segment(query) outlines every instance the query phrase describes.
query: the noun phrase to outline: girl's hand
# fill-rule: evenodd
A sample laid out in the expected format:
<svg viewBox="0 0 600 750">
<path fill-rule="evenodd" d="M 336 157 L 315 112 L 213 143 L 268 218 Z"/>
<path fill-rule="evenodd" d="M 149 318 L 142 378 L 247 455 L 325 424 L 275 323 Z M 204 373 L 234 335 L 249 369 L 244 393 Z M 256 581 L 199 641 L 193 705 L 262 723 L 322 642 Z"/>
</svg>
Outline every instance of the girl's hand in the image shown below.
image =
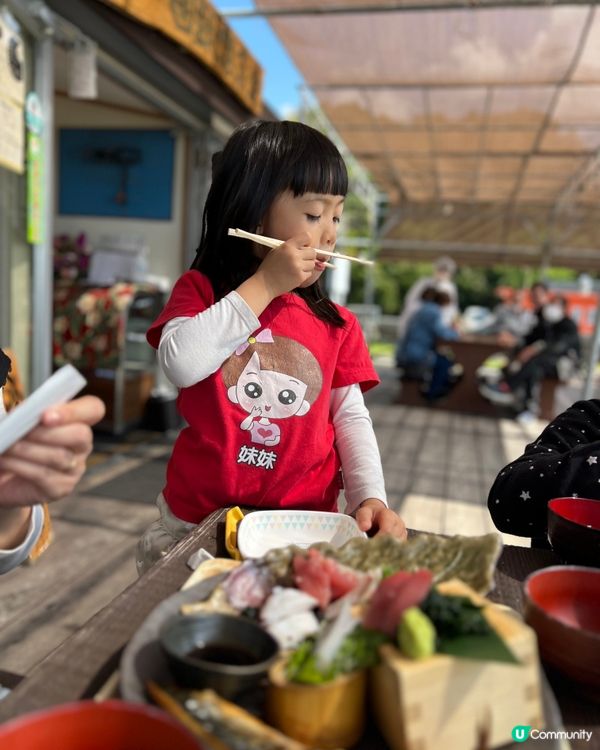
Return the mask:
<svg viewBox="0 0 600 750">
<path fill-rule="evenodd" d="M 403 540 L 407 539 L 407 532 L 406 527 L 401 517 L 391 510 L 380 500 L 373 498 L 369 498 L 362 502 L 354 516 L 361 531 L 366 532 L 369 536 L 373 536 L 381 534 L 389 534 Z"/>
<path fill-rule="evenodd" d="M 317 255 L 315 249 L 310 246 L 311 240 L 309 233 L 304 233 L 288 240 L 280 246 L 269 251 L 263 260 L 257 272 L 264 280 L 266 286 L 273 298 L 290 291 L 296 288 L 309 279 L 315 270 L 315 263 Z"/>
</svg>

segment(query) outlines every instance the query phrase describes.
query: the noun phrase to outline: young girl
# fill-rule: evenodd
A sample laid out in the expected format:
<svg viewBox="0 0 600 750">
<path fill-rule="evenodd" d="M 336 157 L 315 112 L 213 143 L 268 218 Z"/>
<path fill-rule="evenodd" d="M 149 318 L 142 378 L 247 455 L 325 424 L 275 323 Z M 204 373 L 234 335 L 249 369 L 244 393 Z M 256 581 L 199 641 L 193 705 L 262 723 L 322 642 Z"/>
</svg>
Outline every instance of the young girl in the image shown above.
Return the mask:
<svg viewBox="0 0 600 750">
<path fill-rule="evenodd" d="M 335 511 L 343 475 L 347 508 L 364 531 L 407 535 L 402 520 L 387 507 L 380 457 L 362 392 L 379 383 L 358 322 L 350 312 L 330 301 L 318 284 L 326 258 L 317 249 L 333 251 L 348 185 L 346 168 L 338 149 L 320 132 L 299 123 L 254 121 L 240 126 L 213 161 L 213 180 L 204 211 L 202 237 L 192 268 L 178 280 L 164 309 L 146 334 L 170 380 L 180 388 L 178 406 L 188 425 L 178 436 L 167 470 L 167 482 L 157 502 L 161 515 L 140 540 L 137 568 L 142 572 L 207 514 L 226 505 Z M 271 251 L 248 240 L 227 236 L 230 226 L 282 240 L 284 244 Z"/>
</svg>

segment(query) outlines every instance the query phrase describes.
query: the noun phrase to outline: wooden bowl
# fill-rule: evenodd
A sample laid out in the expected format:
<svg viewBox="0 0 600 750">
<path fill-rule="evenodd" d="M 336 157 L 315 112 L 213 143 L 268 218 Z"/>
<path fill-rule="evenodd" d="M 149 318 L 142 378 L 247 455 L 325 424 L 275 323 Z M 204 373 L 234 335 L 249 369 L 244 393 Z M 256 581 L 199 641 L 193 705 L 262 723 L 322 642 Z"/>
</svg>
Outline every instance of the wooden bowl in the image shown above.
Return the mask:
<svg viewBox="0 0 600 750">
<path fill-rule="evenodd" d="M 274 665 L 269 672 L 270 685 L 267 689 L 266 704 L 266 716 L 268 723 L 290 737 L 308 745 L 316 746 L 323 749 L 351 747 L 359 740 L 364 730 L 366 715 L 366 671 L 362 670 L 338 677 L 332 681 L 321 685 L 312 685 L 288 682 L 285 673 L 285 660 L 281 660 Z"/>
<path fill-rule="evenodd" d="M 548 539 L 553 549 L 561 559 L 567 562 L 600 567 L 600 500 L 570 497 L 553 498 L 548 504 L 547 516 L 548 528 Z"/>
<path fill-rule="evenodd" d="M 48 750 L 53 747 L 62 750 L 116 750 L 163 750 L 170 747 L 179 750 L 202 750 L 198 740 L 184 727 L 164 712 L 153 707 L 113 700 L 102 702 L 85 701 L 61 705 L 51 709 L 28 714 L 0 726 L 0 747 L 4 750 Z"/>
<path fill-rule="evenodd" d="M 600 701 L 600 570 L 581 566 L 552 566 L 535 572 L 527 578 L 524 585 L 525 601 L 525 619 L 537 633 L 541 657 L 549 665 L 577 684 L 588 697 Z"/>
</svg>

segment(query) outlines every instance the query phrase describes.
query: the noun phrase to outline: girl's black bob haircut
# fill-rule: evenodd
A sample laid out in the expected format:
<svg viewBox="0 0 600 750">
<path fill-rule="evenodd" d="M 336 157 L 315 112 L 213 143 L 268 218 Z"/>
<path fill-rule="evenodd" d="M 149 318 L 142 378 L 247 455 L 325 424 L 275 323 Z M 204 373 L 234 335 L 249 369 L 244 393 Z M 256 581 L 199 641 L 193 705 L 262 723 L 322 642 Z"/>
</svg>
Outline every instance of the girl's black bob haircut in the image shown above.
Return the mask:
<svg viewBox="0 0 600 750">
<path fill-rule="evenodd" d="M 348 189 L 348 176 L 344 161 L 336 146 L 318 130 L 300 123 L 255 120 L 242 124 L 233 133 L 222 151 L 213 156 L 213 178 L 204 209 L 201 241 L 191 267 L 204 273 L 211 281 L 216 299 L 220 299 L 252 275 L 261 263 L 253 253 L 251 242 L 228 236 L 228 228 L 240 228 L 255 233 L 276 197 L 289 189 L 296 197 L 308 192 L 346 196 Z M 333 303 L 327 298 L 317 282 L 308 288 L 295 290 L 318 317 L 339 326 L 343 326 L 343 320 Z"/>
</svg>

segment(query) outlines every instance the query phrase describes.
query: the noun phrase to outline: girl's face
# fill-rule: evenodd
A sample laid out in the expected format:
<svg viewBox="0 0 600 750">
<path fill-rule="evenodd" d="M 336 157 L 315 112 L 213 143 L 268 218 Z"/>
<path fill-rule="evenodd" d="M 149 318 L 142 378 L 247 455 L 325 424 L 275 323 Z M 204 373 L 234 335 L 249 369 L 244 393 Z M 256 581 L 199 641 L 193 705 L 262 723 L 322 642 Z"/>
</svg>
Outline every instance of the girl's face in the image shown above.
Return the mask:
<svg viewBox="0 0 600 750">
<path fill-rule="evenodd" d="M 290 189 L 279 195 L 270 206 L 261 224 L 263 235 L 285 241 L 304 232 L 308 232 L 311 239 L 310 243 L 313 248 L 334 251 L 338 229 L 344 206 L 344 196 L 312 193 L 295 196 Z M 300 287 L 308 287 L 317 281 L 325 268 L 318 260 L 314 272 Z M 259 257 L 264 257 L 269 250 L 261 247 Z"/>
</svg>

